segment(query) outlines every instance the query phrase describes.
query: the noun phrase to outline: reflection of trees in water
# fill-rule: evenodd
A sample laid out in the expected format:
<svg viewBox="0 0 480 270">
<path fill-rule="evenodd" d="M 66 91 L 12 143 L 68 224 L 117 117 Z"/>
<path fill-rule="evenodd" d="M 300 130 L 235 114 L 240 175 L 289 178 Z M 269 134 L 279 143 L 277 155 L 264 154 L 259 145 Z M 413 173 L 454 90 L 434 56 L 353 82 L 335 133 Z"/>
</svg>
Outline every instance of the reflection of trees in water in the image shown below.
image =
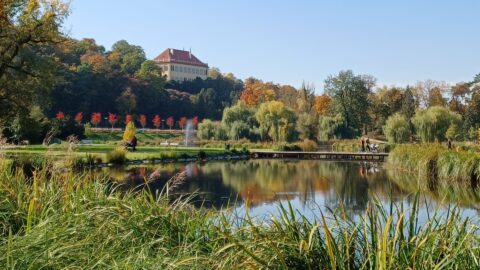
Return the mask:
<svg viewBox="0 0 480 270">
<path fill-rule="evenodd" d="M 477 190 L 469 188 L 460 188 L 453 185 L 449 186 L 439 185 L 433 188 L 426 183 L 428 183 L 428 179 L 420 177 L 414 174 L 394 169 L 387 169 L 386 172 L 389 179 L 405 191 L 411 193 L 411 194 L 419 192 L 426 195 L 419 202 L 430 209 L 434 209 L 437 203 L 446 204 L 457 204 L 464 207 L 470 207 L 476 209 L 480 209 L 480 195 Z M 413 196 L 409 196 L 407 199 L 410 203 L 413 199 Z"/>
<path fill-rule="evenodd" d="M 222 176 L 224 183 L 241 194 L 244 199 L 249 201 L 253 204 L 278 200 L 295 196 L 300 196 L 300 200 L 304 202 L 310 200 L 314 200 L 315 190 L 324 191 L 329 189 L 329 184 L 328 180 L 321 177 L 316 171 L 316 163 L 296 160 L 252 160 L 222 164 Z"/>
<path fill-rule="evenodd" d="M 187 165 L 171 164 L 164 164 L 153 167 L 134 168 L 117 172 L 111 170 L 110 175 L 121 181 L 125 189 L 131 189 L 144 184 L 144 178 L 154 175 L 156 180 L 149 183 L 149 188 L 153 190 L 160 190 L 171 177 L 179 171 L 187 170 L 188 180 L 178 188 L 177 192 L 183 193 L 202 192 L 197 201 L 199 205 L 204 199 L 210 205 L 220 207 L 228 201 L 240 203 L 247 200 L 252 205 L 297 197 L 304 204 L 324 204 L 329 207 L 335 208 L 342 204 L 347 210 L 356 212 L 364 210 L 369 199 L 369 192 L 373 192 L 377 196 L 383 197 L 396 196 L 402 192 L 388 181 L 384 170 L 380 169 L 375 173 L 369 163 L 330 162 L 310 160 L 241 160 L 243 161 L 196 163 Z M 316 197 L 319 193 L 325 198 L 323 202 L 315 202 Z"/>
<path fill-rule="evenodd" d="M 242 203 L 242 199 L 236 197 L 235 192 L 223 185 L 220 172 L 216 173 L 207 173 L 199 168 L 197 164 L 179 165 L 168 164 L 168 166 L 159 165 L 155 167 L 131 167 L 127 169 L 123 168 L 117 169 L 109 168 L 108 172 L 111 178 L 114 178 L 118 184 L 117 188 L 124 191 L 129 190 L 136 192 L 141 190 L 147 187 L 155 194 L 161 191 L 164 187 L 168 180 L 172 178 L 177 173 L 183 171 L 187 171 L 187 180 L 173 190 L 173 194 L 177 196 L 184 194 L 190 194 L 195 193 L 196 195 L 193 201 L 193 205 L 209 207 L 213 206 L 219 208 L 229 203 Z"/>
</svg>

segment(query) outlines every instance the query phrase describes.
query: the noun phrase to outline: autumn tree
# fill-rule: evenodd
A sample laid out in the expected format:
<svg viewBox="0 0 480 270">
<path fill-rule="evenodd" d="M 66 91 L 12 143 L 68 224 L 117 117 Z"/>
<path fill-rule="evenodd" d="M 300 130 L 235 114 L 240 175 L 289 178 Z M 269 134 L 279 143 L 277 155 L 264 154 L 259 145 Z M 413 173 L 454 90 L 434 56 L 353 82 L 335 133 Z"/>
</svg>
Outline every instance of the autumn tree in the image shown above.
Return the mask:
<svg viewBox="0 0 480 270">
<path fill-rule="evenodd" d="M 75 115 L 74 120 L 77 124 L 81 125 L 81 124 L 83 120 L 83 112 L 79 112 Z"/>
<path fill-rule="evenodd" d="M 302 113 L 306 113 L 310 114 L 311 113 L 314 106 L 315 100 L 314 89 L 315 91 L 314 85 L 303 82 L 301 87 L 298 92 L 297 99 L 297 112 Z"/>
<path fill-rule="evenodd" d="M 57 120 L 63 120 L 65 119 L 65 115 L 62 111 L 58 111 L 60 112 L 57 112 L 56 117 Z"/>
<path fill-rule="evenodd" d="M 247 105 L 253 107 L 265 102 L 269 101 L 274 100 L 279 87 L 272 83 L 263 83 L 262 81 L 254 79 L 246 80 L 246 82 L 243 91 L 241 92 L 240 99 L 242 101 Z"/>
<path fill-rule="evenodd" d="M 432 106 L 444 106 L 443 94 L 448 88 L 448 84 L 442 81 L 427 80 L 421 81 L 416 83 L 412 90 L 414 94 L 415 98 L 418 102 L 420 107 L 425 108 Z"/>
<path fill-rule="evenodd" d="M 113 130 L 115 124 L 117 123 L 118 119 L 117 115 L 112 113 L 108 113 L 108 121 L 112 127 Z"/>
<path fill-rule="evenodd" d="M 125 123 L 126 125 L 133 120 L 133 116 L 129 114 L 128 113 L 125 117 L 124 125 Z"/>
<path fill-rule="evenodd" d="M 181 117 L 179 121 L 179 125 L 180 129 L 183 129 L 185 125 L 186 125 L 188 120 L 187 121 L 187 117 Z"/>
<path fill-rule="evenodd" d="M 449 109 L 460 114 L 461 115 L 465 115 L 466 109 L 467 98 L 469 93 L 471 92 L 470 88 L 470 84 L 466 83 L 458 83 L 450 88 L 450 99 L 448 103 L 448 105 Z"/>
<path fill-rule="evenodd" d="M 428 94 L 428 105 L 429 107 L 438 106 L 446 106 L 446 99 L 444 98 L 442 89 L 439 87 L 435 87 L 431 89 Z"/>
<path fill-rule="evenodd" d="M 147 124 L 147 120 L 146 115 L 142 114 L 139 117 L 139 122 L 143 129 L 145 129 L 145 128 Z"/>
<path fill-rule="evenodd" d="M 315 111 L 320 115 L 323 116 L 327 115 L 329 113 L 331 101 L 331 97 L 325 94 L 322 94 L 322 95 L 315 97 L 314 106 Z"/>
<path fill-rule="evenodd" d="M 101 113 L 97 112 L 93 112 L 95 113 L 92 113 L 91 117 L 91 121 L 90 121 L 96 128 L 97 126 L 101 121 L 102 119 L 102 117 Z"/>
<path fill-rule="evenodd" d="M 155 129 L 159 129 L 161 125 L 161 119 L 159 115 L 155 115 L 153 119 L 152 120 L 153 126 L 154 126 L 157 128 Z"/>
<path fill-rule="evenodd" d="M 166 123 L 168 127 L 169 125 L 170 131 L 174 125 L 175 121 L 174 123 L 174 118 L 171 116 L 167 118 Z"/>
<path fill-rule="evenodd" d="M 192 119 L 192 123 L 195 128 L 198 124 L 199 122 L 199 120 L 198 116 L 194 116 Z"/>
</svg>

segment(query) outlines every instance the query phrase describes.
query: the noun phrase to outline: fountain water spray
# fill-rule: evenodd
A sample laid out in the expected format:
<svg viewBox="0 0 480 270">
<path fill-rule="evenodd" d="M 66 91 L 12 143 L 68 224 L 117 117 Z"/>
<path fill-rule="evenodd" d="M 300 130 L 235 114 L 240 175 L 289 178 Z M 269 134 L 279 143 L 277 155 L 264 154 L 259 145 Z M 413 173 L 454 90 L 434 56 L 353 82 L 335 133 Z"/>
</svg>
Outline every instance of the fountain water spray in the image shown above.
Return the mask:
<svg viewBox="0 0 480 270">
<path fill-rule="evenodd" d="M 191 119 L 189 119 L 185 127 L 184 136 L 184 146 L 194 146 L 194 127 L 193 123 Z"/>
</svg>

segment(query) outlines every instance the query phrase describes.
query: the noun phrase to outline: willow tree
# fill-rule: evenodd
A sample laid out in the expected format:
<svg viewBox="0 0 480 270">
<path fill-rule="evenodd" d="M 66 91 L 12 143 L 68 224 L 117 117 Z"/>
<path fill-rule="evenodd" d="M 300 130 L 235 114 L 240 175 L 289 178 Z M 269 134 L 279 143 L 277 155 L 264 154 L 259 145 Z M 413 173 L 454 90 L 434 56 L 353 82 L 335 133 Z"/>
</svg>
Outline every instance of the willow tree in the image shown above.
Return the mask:
<svg viewBox="0 0 480 270">
<path fill-rule="evenodd" d="M 410 125 L 408 121 L 405 116 L 399 113 L 396 113 L 388 118 L 384 127 L 383 126 L 384 133 L 389 143 L 403 143 L 408 141 L 410 137 L 411 133 Z"/>
<path fill-rule="evenodd" d="M 459 126 L 461 125 L 461 116 L 457 113 L 455 113 L 444 107 L 435 106 L 429 108 L 425 110 L 418 110 L 412 120 L 416 130 L 417 134 L 423 142 L 442 141 L 446 140 L 446 134 L 448 129 L 451 125 L 455 124 Z"/>
<path fill-rule="evenodd" d="M 295 139 L 295 127 L 296 117 L 295 113 L 281 102 L 277 101 L 270 101 L 261 104 L 255 115 L 257 121 L 259 125 L 260 136 L 264 139 L 270 139 L 275 142 L 284 141 L 291 141 Z"/>
</svg>

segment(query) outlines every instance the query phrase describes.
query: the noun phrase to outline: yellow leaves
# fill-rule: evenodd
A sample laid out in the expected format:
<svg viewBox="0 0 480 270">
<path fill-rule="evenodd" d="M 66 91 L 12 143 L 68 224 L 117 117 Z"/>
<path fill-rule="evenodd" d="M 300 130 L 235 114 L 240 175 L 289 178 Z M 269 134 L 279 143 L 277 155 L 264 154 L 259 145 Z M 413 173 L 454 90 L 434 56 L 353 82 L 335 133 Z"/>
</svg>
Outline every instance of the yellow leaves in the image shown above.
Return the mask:
<svg viewBox="0 0 480 270">
<path fill-rule="evenodd" d="M 331 101 L 331 97 L 325 94 L 315 97 L 315 100 L 314 107 L 316 111 L 319 115 L 327 115 L 328 112 L 330 107 Z"/>
<path fill-rule="evenodd" d="M 86 63 L 90 65 L 95 72 L 105 71 L 107 69 L 108 65 L 106 58 L 102 55 L 98 53 L 93 53 L 89 54 L 84 54 L 81 58 L 82 63 Z"/>
<path fill-rule="evenodd" d="M 136 133 L 136 129 L 134 124 L 133 121 L 131 121 L 127 123 L 125 131 L 123 136 L 123 140 L 126 141 L 131 141 L 135 135 Z"/>
<path fill-rule="evenodd" d="M 249 106 L 254 107 L 262 103 L 270 101 L 275 100 L 277 92 L 279 88 L 277 85 L 270 83 L 264 83 L 260 81 L 256 81 L 251 82 L 247 81 L 239 99 Z"/>
</svg>

